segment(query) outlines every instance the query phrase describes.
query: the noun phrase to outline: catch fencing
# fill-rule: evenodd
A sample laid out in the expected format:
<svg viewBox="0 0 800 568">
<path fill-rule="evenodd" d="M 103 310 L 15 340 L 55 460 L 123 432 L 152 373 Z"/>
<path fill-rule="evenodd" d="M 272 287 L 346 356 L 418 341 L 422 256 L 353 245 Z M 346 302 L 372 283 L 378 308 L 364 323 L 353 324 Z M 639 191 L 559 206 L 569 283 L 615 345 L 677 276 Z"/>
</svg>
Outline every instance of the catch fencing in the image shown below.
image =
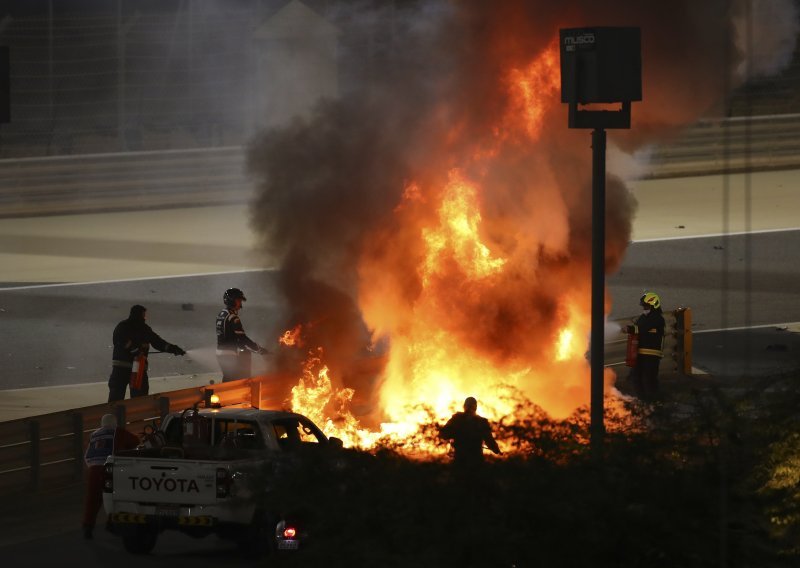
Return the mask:
<svg viewBox="0 0 800 568">
<path fill-rule="evenodd" d="M 166 414 L 198 406 L 209 406 L 211 394 L 218 395 L 220 406 L 241 406 L 278 409 L 284 405 L 280 385 L 287 383 L 274 376 L 262 376 L 242 380 L 186 389 L 15 420 L 0 423 L 0 495 L 8 495 L 22 491 L 34 491 L 44 488 L 56 488 L 76 483 L 82 479 L 84 470 L 83 456 L 92 432 L 97 429 L 104 414 L 116 414 L 119 424 L 125 424 L 128 430 L 139 433 L 149 424 L 156 426 Z M 661 367 L 662 377 L 691 374 L 691 310 L 686 308 L 664 313 L 667 326 L 665 336 L 665 355 Z M 607 338 L 605 346 L 605 366 L 625 365 L 625 336 L 621 331 L 618 336 Z"/>
</svg>

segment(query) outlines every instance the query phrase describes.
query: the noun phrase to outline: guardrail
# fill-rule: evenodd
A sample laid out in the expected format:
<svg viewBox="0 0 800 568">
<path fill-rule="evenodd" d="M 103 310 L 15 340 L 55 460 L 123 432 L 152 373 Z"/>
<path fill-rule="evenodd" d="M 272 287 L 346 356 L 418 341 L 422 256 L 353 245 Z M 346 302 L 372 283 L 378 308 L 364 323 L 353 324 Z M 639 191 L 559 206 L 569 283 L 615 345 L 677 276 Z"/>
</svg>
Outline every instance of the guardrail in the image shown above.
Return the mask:
<svg viewBox="0 0 800 568">
<path fill-rule="evenodd" d="M 244 202 L 252 197 L 255 185 L 245 172 L 246 148 L 240 145 L 202 149 L 116 153 L 0 160 L 0 216 L 11 216 L 66 213 Z M 702 175 L 800 167 L 800 114 L 720 119 L 704 119 L 687 129 L 676 139 L 654 148 L 644 172 L 644 178 L 657 178 Z"/>
<path fill-rule="evenodd" d="M 247 201 L 253 195 L 253 183 L 245 173 L 245 152 L 241 146 L 215 148 L 150 152 L 134 152 L 0 160 L 0 217 L 163 207 L 182 205 L 209 205 Z"/>
<path fill-rule="evenodd" d="M 258 408 L 281 408 L 284 394 L 277 385 L 287 384 L 270 375 L 199 387 L 190 388 L 0 423 L 0 496 L 20 491 L 34 491 L 44 486 L 57 487 L 79 482 L 82 478 L 84 469 L 83 456 L 92 432 L 98 428 L 102 415 L 112 413 L 132 432 L 142 432 L 144 426 L 162 418 L 169 413 L 207 403 L 212 394 L 218 395 L 222 406 L 246 405 Z M 667 326 L 665 337 L 665 354 L 661 367 L 661 375 L 691 374 L 691 310 L 686 308 L 664 313 Z M 605 361 L 607 366 L 624 365 L 626 336 L 621 333 L 605 341 Z"/>
<path fill-rule="evenodd" d="M 703 119 L 684 131 L 678 138 L 655 148 L 649 159 L 644 178 L 680 177 L 694 175 L 706 175 L 794 168 L 800 167 L 800 113 L 768 116 Z"/>
</svg>

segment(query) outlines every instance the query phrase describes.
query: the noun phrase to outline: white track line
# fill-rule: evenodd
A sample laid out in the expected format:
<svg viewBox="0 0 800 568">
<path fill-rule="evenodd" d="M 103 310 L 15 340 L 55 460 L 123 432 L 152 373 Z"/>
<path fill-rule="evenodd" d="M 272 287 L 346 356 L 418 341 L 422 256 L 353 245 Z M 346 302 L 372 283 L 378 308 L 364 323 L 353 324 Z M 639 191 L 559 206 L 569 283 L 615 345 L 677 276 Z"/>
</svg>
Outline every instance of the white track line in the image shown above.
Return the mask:
<svg viewBox="0 0 800 568">
<path fill-rule="evenodd" d="M 750 231 L 706 234 L 700 235 L 687 235 L 646 239 L 640 239 L 631 241 L 631 244 L 664 241 L 709 238 L 713 238 L 759 234 L 765 234 L 783 232 L 800 231 L 800 227 L 793 227 L 791 228 L 769 229 Z"/>
<path fill-rule="evenodd" d="M 23 290 L 45 288 L 88 285 L 107 284 L 144 281 L 177 278 L 184 278 L 210 276 L 268 271 L 276 270 L 273 268 L 258 268 L 254 269 L 249 269 L 215 272 L 173 275 L 159 276 L 136 278 L 97 281 L 42 284 L 21 286 L 5 287 L 0 286 L 0 293 L 12 290 Z"/>
<path fill-rule="evenodd" d="M 745 326 L 722 328 L 714 329 L 692 330 L 692 334 L 710 333 L 714 332 L 733 331 L 739 331 L 751 329 L 778 328 L 787 328 L 791 326 L 800 324 L 800 322 L 786 322 L 782 323 L 763 324 L 752 326 Z"/>
</svg>

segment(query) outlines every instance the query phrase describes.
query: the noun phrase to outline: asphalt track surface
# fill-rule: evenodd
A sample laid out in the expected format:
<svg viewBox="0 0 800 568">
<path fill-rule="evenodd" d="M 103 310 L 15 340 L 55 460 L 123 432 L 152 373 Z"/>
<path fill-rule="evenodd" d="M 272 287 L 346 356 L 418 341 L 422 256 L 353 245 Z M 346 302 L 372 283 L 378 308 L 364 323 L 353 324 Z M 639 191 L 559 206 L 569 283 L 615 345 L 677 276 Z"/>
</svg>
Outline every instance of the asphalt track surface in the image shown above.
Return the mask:
<svg viewBox="0 0 800 568">
<path fill-rule="evenodd" d="M 222 296 L 225 289 L 235 286 L 244 290 L 248 300 L 240 314 L 248 336 L 268 348 L 275 344 L 279 334 L 276 326 L 281 316 L 281 301 L 274 287 L 274 272 L 259 271 L 112 282 L 41 286 L 0 289 L 0 308 L 4 324 L 0 333 L 0 355 L 3 367 L 3 380 L 0 390 L 107 381 L 111 368 L 113 327 L 127 317 L 132 304 L 143 304 L 148 310 L 148 324 L 163 338 L 188 350 L 199 350 L 204 356 L 200 358 L 155 354 L 150 357 L 150 376 L 185 375 L 218 371 L 213 355 L 215 344 L 214 318 L 223 307 Z"/>
<path fill-rule="evenodd" d="M 761 375 L 800 369 L 800 344 L 796 322 L 800 321 L 800 268 L 796 251 L 800 245 L 800 230 L 785 230 L 752 234 L 664 240 L 634 243 L 629 247 L 621 269 L 609 278 L 608 285 L 613 300 L 612 317 L 635 313 L 637 300 L 645 289 L 658 291 L 666 308 L 691 307 L 693 320 L 694 366 L 718 376 Z"/>
</svg>

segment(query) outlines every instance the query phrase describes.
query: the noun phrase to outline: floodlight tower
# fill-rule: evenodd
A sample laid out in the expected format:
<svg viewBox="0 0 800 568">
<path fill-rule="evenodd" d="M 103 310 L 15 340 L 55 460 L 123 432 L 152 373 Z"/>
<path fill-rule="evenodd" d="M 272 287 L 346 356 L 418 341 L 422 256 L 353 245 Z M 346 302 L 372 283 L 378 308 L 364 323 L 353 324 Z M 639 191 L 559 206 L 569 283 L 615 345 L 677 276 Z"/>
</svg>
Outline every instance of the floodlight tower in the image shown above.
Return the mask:
<svg viewBox="0 0 800 568">
<path fill-rule="evenodd" d="M 605 196 L 606 128 L 630 128 L 631 101 L 642 101 L 641 76 L 641 31 L 635 27 L 597 27 L 560 29 L 561 101 L 569 104 L 568 128 L 592 128 L 592 270 L 590 363 L 591 367 L 591 416 L 590 437 L 593 454 L 600 457 L 604 437 L 603 410 L 605 254 Z M 597 105 L 620 105 L 617 110 L 597 110 Z"/>
</svg>

